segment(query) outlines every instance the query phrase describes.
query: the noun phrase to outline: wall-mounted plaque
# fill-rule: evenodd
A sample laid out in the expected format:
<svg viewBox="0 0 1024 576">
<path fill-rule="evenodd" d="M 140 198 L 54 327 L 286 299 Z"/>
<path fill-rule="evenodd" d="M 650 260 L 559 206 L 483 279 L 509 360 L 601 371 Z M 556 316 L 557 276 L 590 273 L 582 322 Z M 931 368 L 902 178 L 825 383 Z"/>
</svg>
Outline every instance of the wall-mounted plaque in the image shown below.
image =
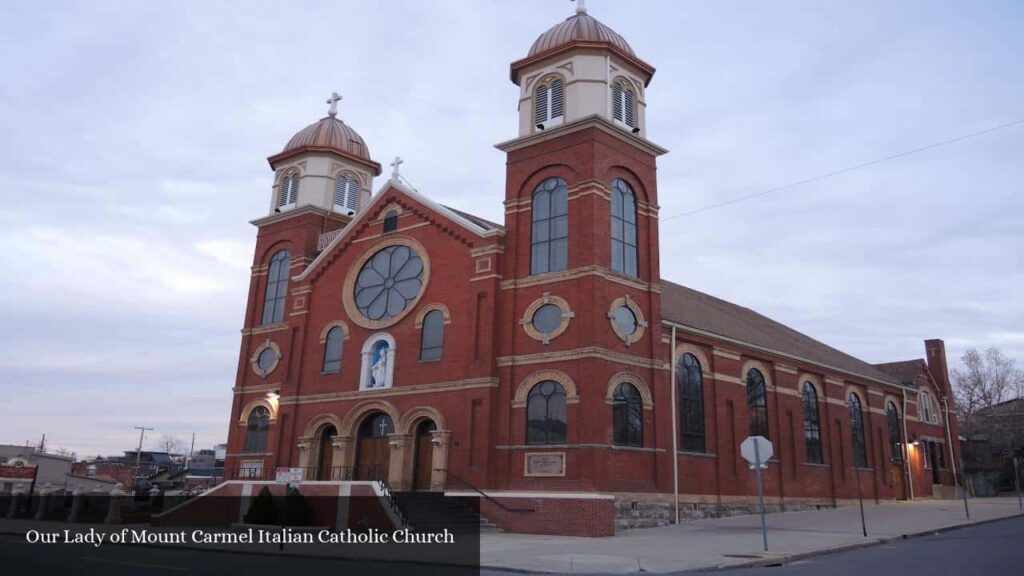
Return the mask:
<svg viewBox="0 0 1024 576">
<path fill-rule="evenodd" d="M 533 476 L 549 477 L 554 476 L 565 476 L 565 452 L 545 452 L 543 453 L 526 453 L 525 458 L 524 475 L 528 477 Z"/>
</svg>

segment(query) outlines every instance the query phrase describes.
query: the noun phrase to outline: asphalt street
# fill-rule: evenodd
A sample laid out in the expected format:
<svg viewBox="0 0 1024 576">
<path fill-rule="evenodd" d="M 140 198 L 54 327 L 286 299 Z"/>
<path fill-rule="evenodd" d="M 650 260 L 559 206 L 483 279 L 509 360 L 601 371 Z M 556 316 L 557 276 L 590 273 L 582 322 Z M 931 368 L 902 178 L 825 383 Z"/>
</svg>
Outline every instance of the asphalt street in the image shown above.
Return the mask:
<svg viewBox="0 0 1024 576">
<path fill-rule="evenodd" d="M 801 576 L 808 575 L 849 576 L 939 576 L 946 575 L 969 576 L 1024 575 L 1024 516 L 1010 519 L 926 536 L 921 536 L 850 551 L 813 557 L 778 566 L 706 572 L 700 574 L 715 574 L 721 576 Z"/>
</svg>

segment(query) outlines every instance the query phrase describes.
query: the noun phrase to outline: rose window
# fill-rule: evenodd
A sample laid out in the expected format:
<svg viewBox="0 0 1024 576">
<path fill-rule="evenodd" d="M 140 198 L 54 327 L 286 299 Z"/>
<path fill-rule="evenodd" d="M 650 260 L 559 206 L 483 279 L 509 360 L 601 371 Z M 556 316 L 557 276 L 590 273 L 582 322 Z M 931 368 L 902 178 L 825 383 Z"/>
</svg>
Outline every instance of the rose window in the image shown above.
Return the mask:
<svg viewBox="0 0 1024 576">
<path fill-rule="evenodd" d="M 363 266 L 358 275 L 354 291 L 354 298 L 357 309 L 367 318 L 374 321 L 385 320 L 399 315 L 417 299 L 423 286 L 424 264 L 419 255 L 406 245 L 396 245 L 384 248 L 372 256 Z"/>
</svg>

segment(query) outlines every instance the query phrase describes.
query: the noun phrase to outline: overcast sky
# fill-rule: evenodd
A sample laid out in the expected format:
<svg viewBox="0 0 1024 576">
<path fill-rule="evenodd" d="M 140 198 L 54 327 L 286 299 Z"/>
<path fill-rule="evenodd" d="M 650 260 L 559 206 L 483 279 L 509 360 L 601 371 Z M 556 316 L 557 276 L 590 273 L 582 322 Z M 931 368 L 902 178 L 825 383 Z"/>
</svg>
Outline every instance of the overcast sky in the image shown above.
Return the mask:
<svg viewBox="0 0 1024 576">
<path fill-rule="evenodd" d="M 281 149 L 293 133 L 324 115 L 330 91 L 343 93 L 339 116 L 363 135 L 374 158 L 386 165 L 396 154 L 404 157 L 403 173 L 419 190 L 444 203 L 501 222 L 505 158 L 492 144 L 517 136 L 517 90 L 508 79 L 508 63 L 524 56 L 537 35 L 574 12 L 569 0 L 393 2 L 4 2 L 0 44 L 0 315 L 0 444 L 40 439 L 88 455 L 133 449 L 139 424 L 153 427 L 147 446 L 166 433 L 205 447 L 225 440 L 256 230 L 247 221 L 266 214 L 272 177 L 265 158 Z M 620 33 L 658 70 L 648 90 L 647 135 L 671 152 L 658 160 L 663 277 L 747 306 L 872 363 L 922 357 L 924 338 L 945 338 L 952 366 L 966 347 L 996 346 L 1024 362 L 1024 124 L 740 203 L 673 219 L 679 214 L 1024 118 L 1024 3 L 1015 1 L 733 2 L 589 0 L 589 13 Z"/>
</svg>

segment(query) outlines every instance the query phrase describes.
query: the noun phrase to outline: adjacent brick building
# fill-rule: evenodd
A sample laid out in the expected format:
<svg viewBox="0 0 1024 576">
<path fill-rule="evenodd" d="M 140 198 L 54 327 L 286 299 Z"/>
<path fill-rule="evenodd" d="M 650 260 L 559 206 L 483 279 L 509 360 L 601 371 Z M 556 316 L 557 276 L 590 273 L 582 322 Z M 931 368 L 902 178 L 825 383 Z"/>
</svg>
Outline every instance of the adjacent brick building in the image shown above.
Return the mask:
<svg viewBox="0 0 1024 576">
<path fill-rule="evenodd" d="M 268 215 L 254 221 L 258 231 L 232 411 L 226 477 L 268 479 L 276 467 L 302 467 L 308 481 L 385 480 L 395 489 L 487 494 L 481 510 L 498 525 L 515 531 L 602 535 L 621 527 L 670 521 L 674 515 L 722 514 L 746 510 L 756 493 L 753 476 L 737 449 L 747 435 L 766 435 L 776 447 L 766 475 L 768 496 L 775 509 L 841 503 L 858 496 L 881 499 L 932 496 L 934 484 L 952 484 L 956 425 L 944 402 L 950 393 L 942 341 L 929 340 L 926 361 L 872 366 L 745 308 L 661 279 L 659 268 L 657 158 L 667 151 L 646 139 L 646 91 L 654 73 L 622 37 L 581 10 L 538 38 L 526 57 L 511 64 L 511 79 L 519 89 L 519 136 L 497 146 L 508 155 L 502 225 L 439 204 L 401 181 L 397 158 L 391 178 L 373 195 L 371 185 L 382 170 L 359 135 L 337 117 L 335 97 L 328 116 L 298 132 L 281 152 L 268 159 L 275 176 Z"/>
</svg>

